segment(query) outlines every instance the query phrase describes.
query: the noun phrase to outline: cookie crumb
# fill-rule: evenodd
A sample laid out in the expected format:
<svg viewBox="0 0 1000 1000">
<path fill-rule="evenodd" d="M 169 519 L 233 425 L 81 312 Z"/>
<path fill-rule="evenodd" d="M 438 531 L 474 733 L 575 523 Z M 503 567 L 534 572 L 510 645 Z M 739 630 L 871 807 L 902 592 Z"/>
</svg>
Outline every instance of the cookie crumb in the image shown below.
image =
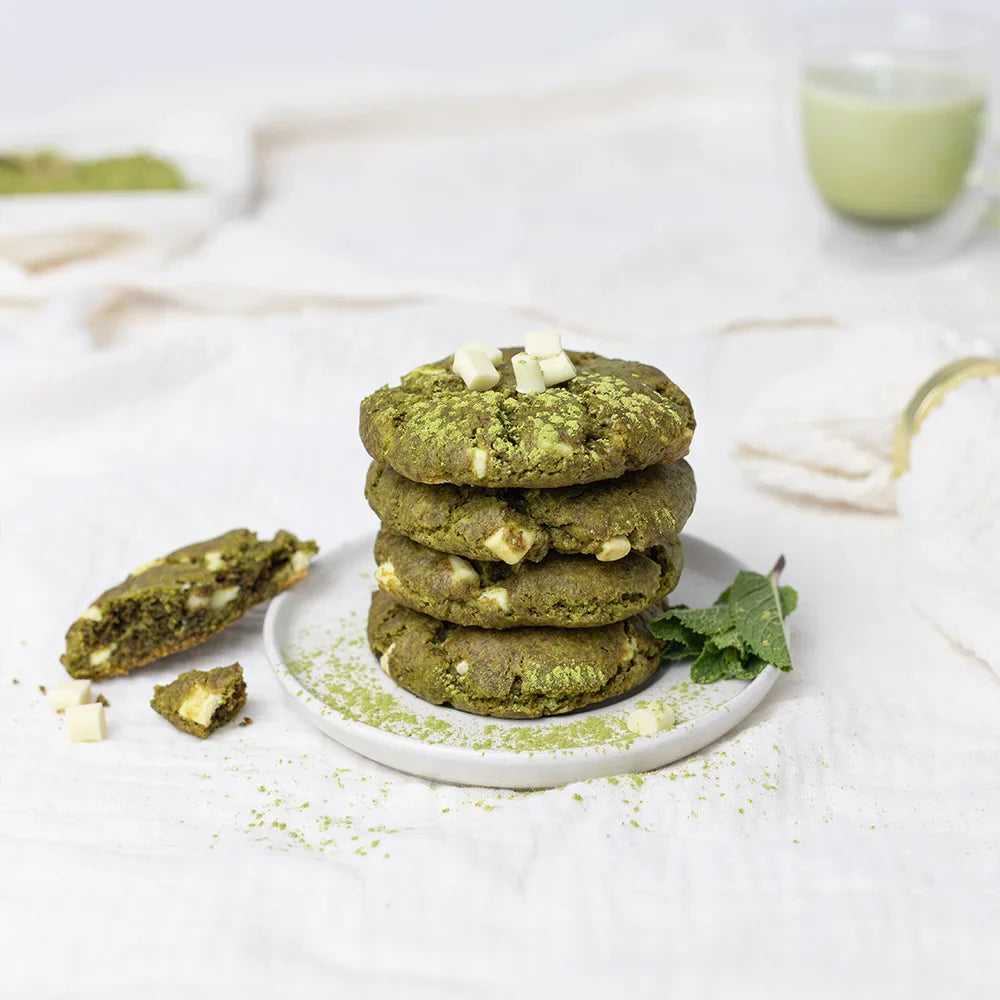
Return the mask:
<svg viewBox="0 0 1000 1000">
<path fill-rule="evenodd" d="M 110 708 L 110 703 L 106 697 L 102 694 L 98 694 L 95 700 L 106 708 Z"/>
<path fill-rule="evenodd" d="M 238 724 L 239 727 L 245 727 L 253 724 L 253 719 L 248 716 L 244 716 L 242 720 Z"/>
<path fill-rule="evenodd" d="M 217 729 L 234 719 L 246 701 L 246 689 L 241 665 L 236 662 L 228 666 L 207 671 L 191 670 L 182 674 L 169 685 L 155 685 L 151 707 L 175 727 L 204 740 Z"/>
<path fill-rule="evenodd" d="M 47 694 L 47 690 L 45 686 L 40 684 L 38 688 L 41 694 L 45 695 Z M 19 683 L 16 679 L 13 683 Z"/>
</svg>

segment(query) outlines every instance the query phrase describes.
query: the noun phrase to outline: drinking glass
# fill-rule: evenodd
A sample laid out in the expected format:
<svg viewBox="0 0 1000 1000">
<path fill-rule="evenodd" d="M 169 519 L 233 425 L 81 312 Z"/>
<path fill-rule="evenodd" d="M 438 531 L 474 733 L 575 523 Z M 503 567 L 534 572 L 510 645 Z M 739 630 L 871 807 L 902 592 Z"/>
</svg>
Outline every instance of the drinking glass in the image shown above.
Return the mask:
<svg viewBox="0 0 1000 1000">
<path fill-rule="evenodd" d="M 986 17 L 945 6 L 939 8 L 868 4 L 830 7 L 812 13 L 801 22 L 797 88 L 799 127 L 809 178 L 834 219 L 831 235 L 836 249 L 886 260 L 935 259 L 956 251 L 980 225 L 992 200 L 991 175 L 996 170 L 988 127 L 996 23 Z"/>
</svg>

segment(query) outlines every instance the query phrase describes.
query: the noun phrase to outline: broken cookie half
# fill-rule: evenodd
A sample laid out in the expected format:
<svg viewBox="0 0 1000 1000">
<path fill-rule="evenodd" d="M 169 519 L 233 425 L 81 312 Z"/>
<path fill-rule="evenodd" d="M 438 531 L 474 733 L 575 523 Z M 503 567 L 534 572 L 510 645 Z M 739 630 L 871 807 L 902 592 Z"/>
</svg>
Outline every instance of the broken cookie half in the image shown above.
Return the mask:
<svg viewBox="0 0 1000 1000">
<path fill-rule="evenodd" d="M 207 671 L 189 670 L 167 685 L 156 685 L 150 705 L 155 711 L 177 728 L 203 739 L 238 715 L 246 701 L 246 689 L 241 665 L 237 663 Z"/>
<path fill-rule="evenodd" d="M 126 673 L 134 668 L 198 644 L 239 619 L 255 605 L 269 599 L 306 576 L 311 560 L 318 550 L 314 541 L 301 541 L 288 531 L 279 531 L 273 540 L 260 540 L 248 529 L 236 529 L 216 538 L 188 546 L 137 568 L 124 582 L 100 595 L 68 631 L 62 662 L 69 674 L 78 678 L 99 678 Z"/>
</svg>

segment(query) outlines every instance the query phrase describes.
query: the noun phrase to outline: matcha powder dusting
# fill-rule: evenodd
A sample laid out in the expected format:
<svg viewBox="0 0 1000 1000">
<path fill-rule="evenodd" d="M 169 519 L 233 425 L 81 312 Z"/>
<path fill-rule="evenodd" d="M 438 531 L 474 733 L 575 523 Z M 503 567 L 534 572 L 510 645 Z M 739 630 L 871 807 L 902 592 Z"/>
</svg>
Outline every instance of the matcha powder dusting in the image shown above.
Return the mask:
<svg viewBox="0 0 1000 1000">
<path fill-rule="evenodd" d="M 5 195 L 105 191 L 177 190 L 188 186 L 179 169 L 170 162 L 145 153 L 93 160 L 74 160 L 49 151 L 32 154 L 11 154 L 0 156 L 0 193 Z"/>
<path fill-rule="evenodd" d="M 425 743 L 452 746 L 481 752 L 498 751 L 521 753 L 566 753 L 584 749 L 613 752 L 629 748 L 640 736 L 628 729 L 628 712 L 619 707 L 580 715 L 501 723 L 486 717 L 451 712 L 454 722 L 440 716 L 429 705 L 426 711 L 408 707 L 390 682 L 373 681 L 372 661 L 360 615 L 353 612 L 321 636 L 300 635 L 300 647 L 284 651 L 288 668 L 323 713 L 334 713 L 344 718 Z M 725 704 L 727 693 L 679 679 L 664 696 L 679 724 Z"/>
</svg>

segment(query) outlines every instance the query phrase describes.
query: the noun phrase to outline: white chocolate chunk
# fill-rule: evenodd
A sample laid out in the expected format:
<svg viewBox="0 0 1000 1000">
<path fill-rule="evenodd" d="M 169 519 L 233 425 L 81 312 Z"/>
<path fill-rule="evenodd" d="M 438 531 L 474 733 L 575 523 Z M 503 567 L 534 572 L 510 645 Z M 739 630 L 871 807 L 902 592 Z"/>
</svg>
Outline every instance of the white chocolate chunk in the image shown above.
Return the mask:
<svg viewBox="0 0 1000 1000">
<path fill-rule="evenodd" d="M 501 586 L 493 586 L 483 590 L 477 600 L 483 602 L 490 602 L 496 605 L 504 614 L 510 611 L 509 592 Z"/>
<path fill-rule="evenodd" d="M 204 596 L 196 594 L 190 594 L 186 601 L 186 607 L 189 612 L 193 612 L 199 610 L 208 606 L 211 600 L 210 596 Z"/>
<path fill-rule="evenodd" d="M 217 708 L 222 704 L 223 698 L 222 694 L 202 687 L 198 687 L 191 691 L 177 709 L 178 715 L 187 720 L 201 726 L 208 726 Z"/>
<path fill-rule="evenodd" d="M 465 660 L 460 660 L 455 666 L 456 673 L 461 676 L 463 676 L 467 674 L 470 668 L 470 664 Z"/>
<path fill-rule="evenodd" d="M 509 565 L 515 565 L 522 561 L 526 553 L 535 540 L 535 536 L 533 532 L 514 531 L 502 526 L 483 541 L 484 546 Z M 518 540 L 520 549 L 515 549 L 510 543 L 509 538 Z"/>
<path fill-rule="evenodd" d="M 674 711 L 670 706 L 660 702 L 654 704 L 654 710 L 658 713 L 659 726 L 660 730 L 667 730 L 674 727 L 676 719 Z"/>
<path fill-rule="evenodd" d="M 83 679 L 71 679 L 47 688 L 47 698 L 52 708 L 59 712 L 74 706 L 88 704 L 91 700 L 91 681 Z"/>
<path fill-rule="evenodd" d="M 498 371 L 484 352 L 474 349 L 462 348 L 455 353 L 451 369 L 462 378 L 469 389 L 476 391 L 484 391 L 493 388 L 499 381 L 500 377 Z"/>
<path fill-rule="evenodd" d="M 378 584 L 384 589 L 388 589 L 399 582 L 394 565 L 391 561 L 387 560 L 378 565 L 375 572 L 375 578 Z"/>
<path fill-rule="evenodd" d="M 66 725 L 69 737 L 72 742 L 95 742 L 103 740 L 106 736 L 106 724 L 104 706 L 99 703 L 69 706 L 65 711 Z"/>
<path fill-rule="evenodd" d="M 596 555 L 597 560 L 604 562 L 616 561 L 624 557 L 630 552 L 631 548 L 630 542 L 626 536 L 614 536 L 605 541 Z"/>
<path fill-rule="evenodd" d="M 516 388 L 519 393 L 536 393 L 543 392 L 546 387 L 541 371 L 538 360 L 525 353 L 519 353 L 512 358 L 512 364 L 516 382 Z"/>
<path fill-rule="evenodd" d="M 233 601 L 237 596 L 240 590 L 239 586 L 231 586 L 222 588 L 212 594 L 209 603 L 210 608 L 214 610 L 218 610 L 223 608 Z"/>
<path fill-rule="evenodd" d="M 394 641 L 390 645 L 379 658 L 380 665 L 383 671 L 391 678 L 390 663 L 390 655 L 394 652 L 396 644 Z"/>
<path fill-rule="evenodd" d="M 539 360 L 539 366 L 546 386 L 549 387 L 569 380 L 575 377 L 577 373 L 574 364 L 563 350 L 557 355 Z"/>
<path fill-rule="evenodd" d="M 550 425 L 545 425 L 539 430 L 536 440 L 538 447 L 546 451 L 558 454 L 572 454 L 574 449 L 570 444 L 560 439 L 558 431 Z"/>
<path fill-rule="evenodd" d="M 90 653 L 89 662 L 92 667 L 96 667 L 100 666 L 108 661 L 113 651 L 113 646 L 108 646 Z"/>
<path fill-rule="evenodd" d="M 547 331 L 543 330 L 525 334 L 525 353 L 535 358 L 550 358 L 562 352 L 561 335 L 558 331 Z"/>
<path fill-rule="evenodd" d="M 464 343 L 460 349 L 462 351 L 477 351 L 483 353 L 491 363 L 495 365 L 501 361 L 503 356 L 502 351 L 498 348 L 481 341 L 475 340 Z"/>
<path fill-rule="evenodd" d="M 656 714 L 646 707 L 632 711 L 626 721 L 627 728 L 630 732 L 641 736 L 650 736 L 658 731 L 658 722 Z"/>
<path fill-rule="evenodd" d="M 487 470 L 487 462 L 488 454 L 486 450 L 476 447 L 467 450 L 470 458 L 473 470 L 478 478 L 482 479 L 486 476 Z"/>
<path fill-rule="evenodd" d="M 212 551 L 204 554 L 204 561 L 207 569 L 213 572 L 224 568 L 226 564 L 222 556 L 221 552 L 216 551 Z"/>
<path fill-rule="evenodd" d="M 87 620 L 95 622 L 100 622 L 103 618 L 103 613 L 100 608 L 91 605 L 81 616 L 81 620 Z"/>
<path fill-rule="evenodd" d="M 569 455 L 573 454 L 574 449 L 571 445 L 565 442 L 557 440 L 551 440 L 547 441 L 540 441 L 539 443 L 542 449 L 546 451 L 558 454 Z"/>
<path fill-rule="evenodd" d="M 472 583 L 478 588 L 480 582 L 479 575 L 473 566 L 465 559 L 451 554 L 448 558 L 450 569 L 450 579 L 453 584 Z"/>
<path fill-rule="evenodd" d="M 292 554 L 290 565 L 293 572 L 298 573 L 307 570 L 311 563 L 312 559 L 312 555 L 308 552 L 304 550 L 297 550 Z"/>
<path fill-rule="evenodd" d="M 671 707 L 660 702 L 654 702 L 645 707 L 634 710 L 628 717 L 626 724 L 629 731 L 641 736 L 650 736 L 659 731 L 673 728 L 675 717 Z"/>
</svg>

